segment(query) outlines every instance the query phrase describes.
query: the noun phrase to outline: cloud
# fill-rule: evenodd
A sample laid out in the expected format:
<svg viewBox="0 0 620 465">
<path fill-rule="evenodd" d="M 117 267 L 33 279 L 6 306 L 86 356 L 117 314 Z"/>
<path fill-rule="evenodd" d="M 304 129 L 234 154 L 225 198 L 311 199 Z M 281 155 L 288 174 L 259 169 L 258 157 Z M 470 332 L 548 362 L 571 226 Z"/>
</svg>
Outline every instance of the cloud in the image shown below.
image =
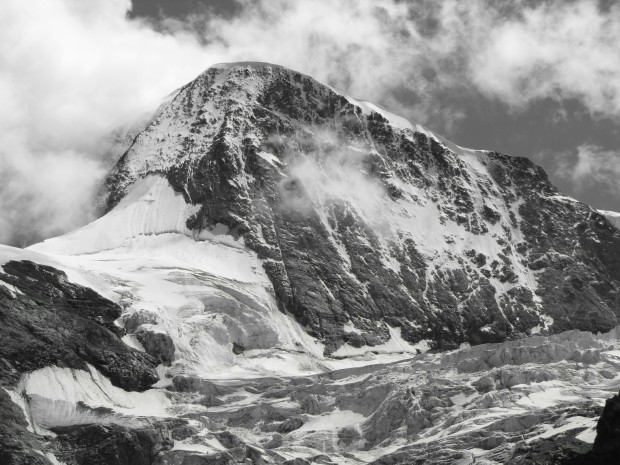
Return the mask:
<svg viewBox="0 0 620 465">
<path fill-rule="evenodd" d="M 523 107 L 538 99 L 551 98 L 558 100 L 574 98 L 582 102 L 589 111 L 596 115 L 616 118 L 620 117 L 620 61 L 618 57 L 618 45 L 620 41 L 620 4 L 612 4 L 606 12 L 594 1 L 583 0 L 566 2 L 555 1 L 522 8 L 515 17 L 503 18 L 492 13 L 483 13 L 478 20 L 473 20 L 477 31 L 488 31 L 488 37 L 477 37 L 474 41 L 478 50 L 472 53 L 469 66 L 473 83 L 482 91 L 515 107 Z"/>
<path fill-rule="evenodd" d="M 605 189 L 609 193 L 615 195 L 620 195 L 620 154 L 618 151 L 606 150 L 596 145 L 588 144 L 583 144 L 578 147 L 575 154 L 557 154 L 555 157 L 556 165 L 555 174 L 561 178 L 568 180 L 573 186 L 577 192 L 593 187 Z"/>
<path fill-rule="evenodd" d="M 379 102 L 417 121 L 426 122 L 443 111 L 433 104 L 432 98 L 440 88 L 461 89 L 465 81 L 461 78 L 463 63 L 462 57 L 455 53 L 460 47 L 458 38 L 452 33 L 445 34 L 442 23 L 434 30 L 428 26 L 432 21 L 441 21 L 441 11 L 430 1 L 416 2 L 417 6 L 429 11 L 422 16 L 412 3 L 389 0 L 322 0 L 306 1 L 268 0 L 256 1 L 242 0 L 237 15 L 233 18 L 196 15 L 181 21 L 165 19 L 159 24 L 172 33 L 180 31 L 197 33 L 203 43 L 225 55 L 228 61 L 250 60 L 277 63 L 310 75 L 353 96 Z M 453 112 L 443 117 L 455 120 L 461 116 Z"/>
<path fill-rule="evenodd" d="M 281 64 L 311 75 L 351 95 L 376 102 L 447 135 L 468 115 L 461 97 L 494 99 L 518 111 L 541 99 L 578 99 L 594 116 L 620 118 L 620 62 L 617 58 L 617 45 L 620 41 L 620 5 L 611 3 L 605 11 L 593 0 L 490 2 L 486 0 L 459 1 L 455 0 L 311 0 L 238 0 L 234 16 L 219 16 L 207 8 L 183 19 L 161 18 L 151 23 L 128 19 L 129 0 L 5 0 L 0 7 L 0 179 L 0 243 L 23 244 L 72 229 L 93 217 L 92 192 L 107 166 L 101 156 L 106 150 L 105 136 L 111 129 L 153 107 L 162 98 L 212 64 L 227 61 L 254 60 Z"/>
<path fill-rule="evenodd" d="M 381 158 L 377 152 L 368 146 L 347 144 L 335 133 L 326 128 L 313 128 L 313 132 L 321 147 L 318 151 L 301 155 L 290 153 L 287 158 L 289 177 L 283 179 L 280 187 L 286 206 L 294 209 L 301 213 L 307 213 L 312 211 L 307 203 L 307 198 L 294 196 L 296 189 L 291 190 L 291 183 L 301 183 L 312 204 L 326 206 L 335 201 L 343 201 L 349 204 L 369 223 L 379 227 L 385 226 L 383 210 L 384 204 L 383 200 L 387 195 L 387 189 L 368 173 L 373 160 L 377 163 Z"/>
<path fill-rule="evenodd" d="M 212 59 L 191 35 L 177 34 L 173 37 L 157 33 L 139 22 L 128 22 L 125 17 L 130 2 L 120 0 L 99 0 L 84 2 L 77 0 L 5 0 L 0 8 L 0 229 L 0 243 L 23 245 L 81 225 L 92 217 L 92 194 L 97 180 L 104 172 L 101 157 L 103 136 L 114 127 L 152 107 L 165 95 L 200 72 Z"/>
<path fill-rule="evenodd" d="M 1 238 L 16 245 L 24 246 L 48 236 L 63 233 L 68 227 L 81 225 L 85 221 L 93 218 L 93 210 L 91 206 L 91 194 L 96 180 L 103 176 L 105 172 L 100 163 L 75 152 L 63 151 L 32 154 L 23 152 L 13 152 L 11 161 L 4 157 L 0 160 L 0 197 L 2 212 L 0 223 Z"/>
</svg>

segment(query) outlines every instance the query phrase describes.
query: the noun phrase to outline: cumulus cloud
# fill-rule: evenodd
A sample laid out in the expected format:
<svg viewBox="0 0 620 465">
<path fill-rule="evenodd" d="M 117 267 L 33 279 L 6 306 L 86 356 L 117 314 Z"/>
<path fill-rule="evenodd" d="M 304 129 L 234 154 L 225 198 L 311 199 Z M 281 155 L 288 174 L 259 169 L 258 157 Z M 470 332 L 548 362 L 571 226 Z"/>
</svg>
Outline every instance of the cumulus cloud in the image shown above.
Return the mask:
<svg viewBox="0 0 620 465">
<path fill-rule="evenodd" d="M 455 0 L 304 0 L 238 0 L 234 16 L 219 16 L 209 9 L 182 19 L 160 18 L 155 24 L 127 18 L 130 0 L 5 0 L 0 7 L 0 196 L 0 243 L 23 244 L 66 231 L 92 218 L 91 192 L 107 167 L 101 160 L 105 136 L 112 128 L 153 107 L 159 99 L 191 79 L 210 64 L 226 61 L 255 60 L 281 64 L 311 75 L 354 96 L 376 102 L 449 136 L 451 130 L 468 112 L 459 104 L 461 95 L 484 95 L 518 110 L 541 98 L 578 99 L 593 115 L 620 118 L 620 62 L 617 58 L 617 45 L 620 41 L 620 5 L 613 3 L 603 9 L 594 0 L 490 2 L 486 0 L 459 1 Z"/>
</svg>

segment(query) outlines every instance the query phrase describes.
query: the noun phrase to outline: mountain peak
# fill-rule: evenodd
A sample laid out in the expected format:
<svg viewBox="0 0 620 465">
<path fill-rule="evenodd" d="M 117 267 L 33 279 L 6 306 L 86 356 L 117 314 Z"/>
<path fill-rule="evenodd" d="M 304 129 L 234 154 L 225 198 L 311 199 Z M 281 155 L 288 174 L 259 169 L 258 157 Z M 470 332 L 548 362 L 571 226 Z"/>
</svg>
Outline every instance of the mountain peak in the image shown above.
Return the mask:
<svg viewBox="0 0 620 465">
<path fill-rule="evenodd" d="M 556 332 L 574 328 L 602 331 L 617 325 L 620 254 L 620 233 L 590 207 L 558 194 L 542 169 L 527 159 L 490 152 L 462 149 L 376 105 L 345 96 L 307 76 L 276 65 L 246 62 L 213 66 L 181 89 L 136 139 L 107 179 L 111 212 L 87 232 L 64 243 L 68 250 L 79 245 L 81 253 L 116 247 L 137 235 L 176 232 L 202 241 L 216 233 L 237 240 L 259 260 L 281 311 L 292 314 L 307 331 L 325 345 L 325 353 L 339 355 L 389 344 L 396 332 L 417 349 L 456 347 L 462 343 L 496 342 L 538 332 Z M 600 287 L 595 282 L 608 282 L 610 287 Z"/>
<path fill-rule="evenodd" d="M 296 72 L 291 69 L 284 66 L 267 62 L 249 61 L 240 61 L 238 62 L 233 62 L 219 63 L 209 66 L 206 71 L 213 69 L 217 69 L 228 70 L 242 68 L 262 69 L 269 68 L 276 68 L 281 69 L 292 72 Z"/>
</svg>

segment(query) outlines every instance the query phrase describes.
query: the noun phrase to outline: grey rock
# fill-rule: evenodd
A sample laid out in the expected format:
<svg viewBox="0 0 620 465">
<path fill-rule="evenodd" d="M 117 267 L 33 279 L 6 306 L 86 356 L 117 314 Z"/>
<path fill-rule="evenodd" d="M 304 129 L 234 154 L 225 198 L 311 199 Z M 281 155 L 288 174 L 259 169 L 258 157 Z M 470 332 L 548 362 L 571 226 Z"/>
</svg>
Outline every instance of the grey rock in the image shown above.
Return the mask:
<svg viewBox="0 0 620 465">
<path fill-rule="evenodd" d="M 298 416 L 294 416 L 296 417 L 288 418 L 278 425 L 277 430 L 278 433 L 285 434 L 298 429 L 302 427 L 304 423 L 302 418 Z"/>
<path fill-rule="evenodd" d="M 171 337 L 167 334 L 159 330 L 156 326 L 146 325 L 141 325 L 134 334 L 138 340 L 142 345 L 147 353 L 163 363 L 169 365 L 175 358 L 175 347 Z"/>
<path fill-rule="evenodd" d="M 338 430 L 338 442 L 343 444 L 347 446 L 363 437 L 358 429 L 351 427 L 343 427 Z"/>
<path fill-rule="evenodd" d="M 276 433 L 274 433 L 271 439 L 263 444 L 264 448 L 267 449 L 275 449 L 282 446 L 283 444 L 283 438 L 282 434 Z"/>
<path fill-rule="evenodd" d="M 153 465 L 231 465 L 239 463 L 233 458 L 233 456 L 226 452 L 221 452 L 210 454 L 203 454 L 195 452 L 179 450 L 167 452 L 159 456 Z"/>
</svg>

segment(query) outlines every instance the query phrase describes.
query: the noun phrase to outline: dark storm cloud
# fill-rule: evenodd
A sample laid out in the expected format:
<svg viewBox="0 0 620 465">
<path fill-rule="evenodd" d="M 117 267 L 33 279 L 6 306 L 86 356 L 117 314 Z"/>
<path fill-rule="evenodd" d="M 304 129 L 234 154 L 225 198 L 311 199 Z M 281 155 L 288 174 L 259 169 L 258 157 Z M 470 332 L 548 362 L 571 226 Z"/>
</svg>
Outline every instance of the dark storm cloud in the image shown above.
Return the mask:
<svg viewBox="0 0 620 465">
<path fill-rule="evenodd" d="M 602 189 L 585 189 L 581 178 L 591 177 L 598 186 L 609 181 L 583 168 L 584 147 L 613 174 L 618 160 L 614 150 L 620 143 L 615 127 L 620 117 L 620 62 L 617 58 L 620 39 L 620 5 L 613 2 L 602 3 L 588 0 L 531 2 L 362 0 L 262 1 L 136 1 L 133 10 L 129 0 L 31 0 L 5 0 L 0 7 L 0 179 L 0 242 L 22 242 L 25 225 L 39 238 L 67 230 L 91 218 L 88 198 L 95 180 L 103 174 L 97 141 L 113 127 L 156 104 L 157 100 L 212 64 L 224 61 L 257 60 L 277 63 L 305 72 L 356 97 L 375 101 L 465 145 L 537 157 L 568 190 L 601 207 L 614 210 L 609 194 L 598 196 Z M 583 174 L 575 178 L 570 169 Z"/>
</svg>

